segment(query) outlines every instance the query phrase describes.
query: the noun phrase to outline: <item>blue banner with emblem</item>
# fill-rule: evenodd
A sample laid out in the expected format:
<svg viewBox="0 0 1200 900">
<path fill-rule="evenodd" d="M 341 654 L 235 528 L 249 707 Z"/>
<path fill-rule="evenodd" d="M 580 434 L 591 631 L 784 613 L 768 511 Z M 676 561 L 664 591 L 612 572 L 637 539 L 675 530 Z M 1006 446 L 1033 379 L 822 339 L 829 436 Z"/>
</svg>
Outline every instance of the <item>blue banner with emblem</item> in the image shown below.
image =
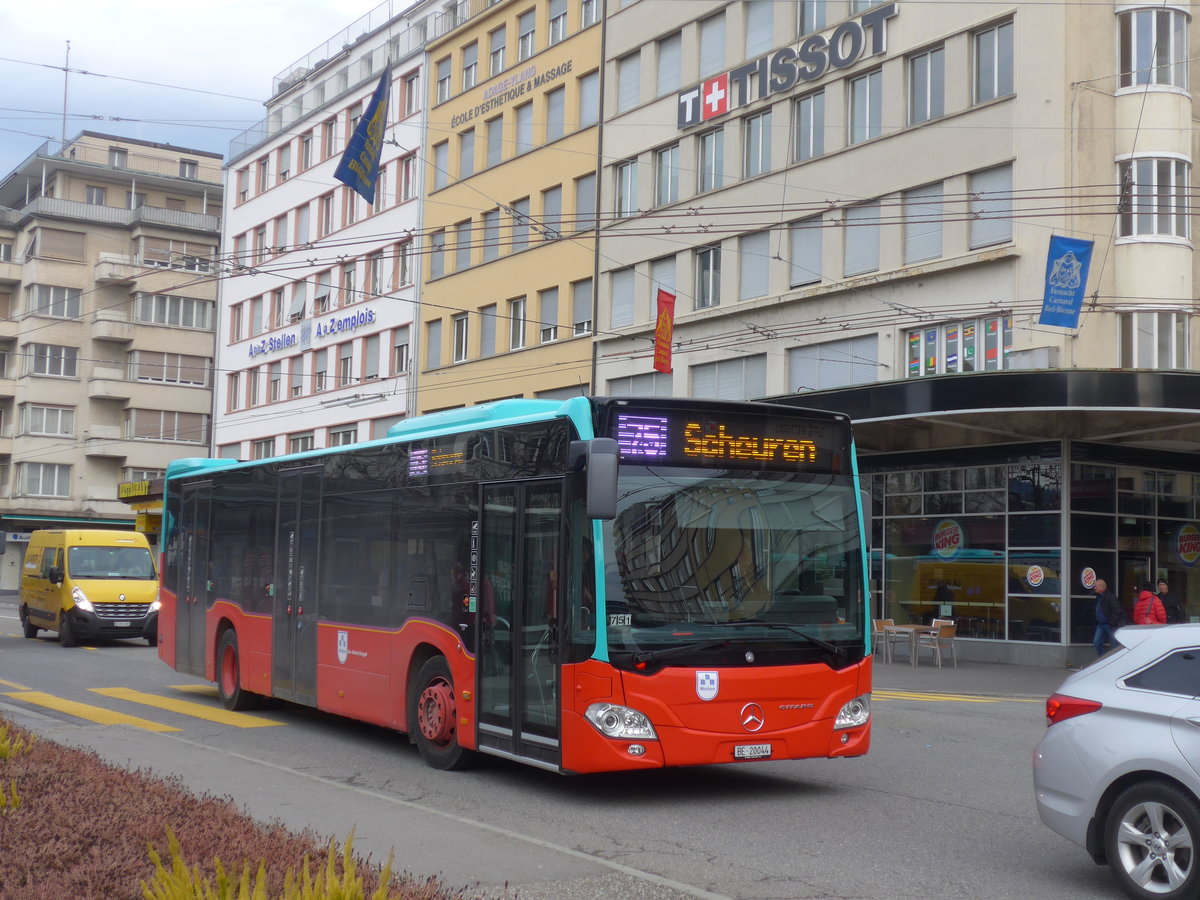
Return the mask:
<svg viewBox="0 0 1200 900">
<path fill-rule="evenodd" d="M 1053 235 L 1050 239 L 1046 273 L 1044 300 L 1038 324 L 1073 329 L 1078 327 L 1083 298 L 1087 285 L 1088 273 L 1094 245 L 1092 241 Z"/>
<path fill-rule="evenodd" d="M 370 203 L 374 202 L 378 171 L 378 166 L 386 125 L 390 87 L 390 61 L 385 68 L 378 84 L 348 144 L 334 175 L 336 179 L 344 183 Z"/>
</svg>

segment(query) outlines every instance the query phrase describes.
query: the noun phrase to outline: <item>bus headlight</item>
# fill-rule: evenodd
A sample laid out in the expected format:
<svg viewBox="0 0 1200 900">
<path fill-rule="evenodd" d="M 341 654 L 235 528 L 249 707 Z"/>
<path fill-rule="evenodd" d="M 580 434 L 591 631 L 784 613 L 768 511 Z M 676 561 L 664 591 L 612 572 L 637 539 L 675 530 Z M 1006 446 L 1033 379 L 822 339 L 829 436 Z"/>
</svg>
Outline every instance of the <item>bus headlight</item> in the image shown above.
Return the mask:
<svg viewBox="0 0 1200 900">
<path fill-rule="evenodd" d="M 634 709 L 610 703 L 594 703 L 585 711 L 585 716 L 598 731 L 610 738 L 623 739 L 657 740 L 657 735 L 649 719 L 642 713 Z"/>
<path fill-rule="evenodd" d="M 81 588 L 75 585 L 72 589 L 71 595 L 74 605 L 83 611 L 90 613 L 94 613 L 94 609 L 93 605 Z"/>
<path fill-rule="evenodd" d="M 835 721 L 834 729 L 841 729 L 861 726 L 866 724 L 870 718 L 870 694 L 864 694 L 846 703 L 839 712 Z"/>
</svg>

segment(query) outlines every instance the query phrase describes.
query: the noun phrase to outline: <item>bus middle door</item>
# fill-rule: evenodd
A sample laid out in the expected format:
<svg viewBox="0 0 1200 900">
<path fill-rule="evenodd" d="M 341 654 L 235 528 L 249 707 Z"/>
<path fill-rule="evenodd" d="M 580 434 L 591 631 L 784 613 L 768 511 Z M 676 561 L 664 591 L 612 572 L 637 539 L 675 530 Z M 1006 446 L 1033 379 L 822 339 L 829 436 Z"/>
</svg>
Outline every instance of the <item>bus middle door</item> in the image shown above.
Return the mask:
<svg viewBox="0 0 1200 900">
<path fill-rule="evenodd" d="M 205 644 L 206 612 L 211 602 L 210 539 L 212 496 L 212 482 L 184 486 L 180 528 L 182 537 L 178 592 L 175 604 L 175 667 L 177 671 L 203 675 L 205 668 L 204 648 Z"/>
<path fill-rule="evenodd" d="M 561 570 L 563 482 L 552 480 L 484 485 L 481 561 L 477 599 L 480 641 L 478 646 L 479 746 L 555 768 L 560 763 L 558 577 Z"/>
<path fill-rule="evenodd" d="M 275 696 L 313 706 L 316 699 L 316 645 L 318 612 L 316 588 L 321 479 L 319 467 L 281 472 L 279 476 L 279 510 L 276 538 L 273 616 L 273 692 Z"/>
</svg>

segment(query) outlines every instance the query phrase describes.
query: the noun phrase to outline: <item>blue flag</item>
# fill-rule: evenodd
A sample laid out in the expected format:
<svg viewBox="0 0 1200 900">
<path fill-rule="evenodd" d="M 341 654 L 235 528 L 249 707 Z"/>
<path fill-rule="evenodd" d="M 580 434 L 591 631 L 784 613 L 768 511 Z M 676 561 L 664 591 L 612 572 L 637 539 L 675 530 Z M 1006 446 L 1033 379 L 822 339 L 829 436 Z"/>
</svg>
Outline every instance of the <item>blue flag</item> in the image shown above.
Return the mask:
<svg viewBox="0 0 1200 900">
<path fill-rule="evenodd" d="M 374 202 L 378 171 L 378 166 L 386 125 L 390 87 L 390 61 L 385 68 L 378 84 L 348 144 L 334 175 L 336 179 L 344 183 L 370 203 Z"/>
<path fill-rule="evenodd" d="M 1064 237 L 1055 235 L 1050 237 L 1043 306 L 1039 320 L 1040 325 L 1077 329 L 1084 294 L 1086 290 L 1089 267 L 1094 245 L 1092 241 Z"/>
</svg>

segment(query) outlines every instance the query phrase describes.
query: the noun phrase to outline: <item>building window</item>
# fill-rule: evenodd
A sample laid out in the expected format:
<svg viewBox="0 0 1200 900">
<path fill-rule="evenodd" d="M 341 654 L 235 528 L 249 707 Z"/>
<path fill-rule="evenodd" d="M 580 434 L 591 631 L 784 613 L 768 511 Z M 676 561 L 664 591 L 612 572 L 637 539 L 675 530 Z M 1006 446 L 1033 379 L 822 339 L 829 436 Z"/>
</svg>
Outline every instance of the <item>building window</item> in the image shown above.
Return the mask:
<svg viewBox="0 0 1200 900">
<path fill-rule="evenodd" d="M 341 277 L 341 305 L 344 307 L 352 304 L 360 299 L 357 275 L 357 264 L 352 262 L 342 266 Z"/>
<path fill-rule="evenodd" d="M 128 155 L 127 150 L 117 147 L 111 147 L 108 151 L 108 165 L 113 168 L 126 168 L 128 163 Z"/>
<path fill-rule="evenodd" d="M 679 199 L 679 144 L 674 144 L 655 152 L 655 205 L 660 207 L 674 203 Z"/>
<path fill-rule="evenodd" d="M 595 173 L 591 173 L 575 180 L 575 229 L 581 231 L 596 228 L 596 192 L 597 186 Z"/>
<path fill-rule="evenodd" d="M 208 385 L 212 362 L 210 358 L 173 353 L 139 350 L 131 354 L 132 378 L 137 381 L 203 387 Z"/>
<path fill-rule="evenodd" d="M 392 340 L 391 366 L 393 375 L 406 373 L 409 369 L 410 363 L 410 327 L 406 325 L 394 330 Z"/>
<path fill-rule="evenodd" d="M 289 361 L 290 367 L 290 397 L 295 398 L 303 397 L 304 392 L 304 355 L 294 357 Z"/>
<path fill-rule="evenodd" d="M 878 200 L 845 209 L 844 268 L 844 275 L 848 277 L 878 270 L 880 249 L 880 205 Z"/>
<path fill-rule="evenodd" d="M 434 146 L 432 163 L 433 169 L 433 189 L 437 190 L 447 186 L 449 178 L 449 146 L 448 141 L 444 141 Z"/>
<path fill-rule="evenodd" d="M 480 358 L 486 358 L 494 356 L 496 352 L 497 322 L 498 318 L 496 304 L 489 304 L 479 308 L 480 328 Z"/>
<path fill-rule="evenodd" d="M 678 90 L 681 85 L 681 36 L 679 32 L 657 41 L 657 61 L 656 96 L 664 96 Z"/>
<path fill-rule="evenodd" d="M 75 377 L 77 372 L 78 348 L 65 346 L 35 343 L 27 346 L 27 357 L 29 369 L 35 375 Z"/>
<path fill-rule="evenodd" d="M 495 260 L 499 255 L 499 238 L 500 214 L 498 208 L 484 212 L 482 216 L 483 238 L 483 262 Z"/>
<path fill-rule="evenodd" d="M 209 416 L 205 414 L 164 410 L 131 408 L 126 411 L 126 438 L 133 440 L 148 440 L 190 443 L 203 443 L 207 441 Z"/>
<path fill-rule="evenodd" d="M 227 410 L 230 412 L 238 411 L 241 407 L 241 372 L 237 372 L 227 375 L 226 382 L 227 386 L 226 397 Z"/>
<path fill-rule="evenodd" d="M 276 361 L 269 364 L 268 387 L 268 402 L 272 403 L 277 402 L 282 399 L 282 361 Z"/>
<path fill-rule="evenodd" d="M 701 77 L 711 76 L 725 69 L 725 21 L 723 12 L 702 21 L 699 28 L 700 46 L 700 73 Z"/>
<path fill-rule="evenodd" d="M 489 38 L 489 67 L 490 77 L 500 73 L 505 68 L 506 30 L 503 26 L 490 33 Z"/>
<path fill-rule="evenodd" d="M 502 117 L 496 117 L 486 123 L 486 164 L 490 167 L 497 165 L 502 161 L 503 131 L 503 122 Z"/>
<path fill-rule="evenodd" d="M 330 299 L 332 291 L 332 270 L 327 270 L 317 275 L 316 284 L 313 301 L 313 316 L 325 314 L 331 310 Z"/>
<path fill-rule="evenodd" d="M 453 316 L 452 320 L 453 330 L 453 362 L 458 363 L 464 362 L 468 359 L 469 349 L 468 345 L 469 335 L 468 327 L 469 323 L 467 314 L 463 313 Z"/>
<path fill-rule="evenodd" d="M 331 193 L 320 198 L 319 215 L 319 236 L 325 236 L 331 233 L 334 228 L 334 219 L 333 215 L 334 205 L 334 195 Z"/>
<path fill-rule="evenodd" d="M 974 37 L 974 74 L 975 78 L 974 95 L 975 103 L 981 103 L 1012 94 L 1014 89 L 1014 72 L 1013 23 L 1009 21 L 976 33 Z"/>
<path fill-rule="evenodd" d="M 6 239 L 0 239 L 0 262 L 11 262 L 13 257 L 13 250 L 14 244 L 12 240 Z"/>
<path fill-rule="evenodd" d="M 562 186 L 555 186 L 542 192 L 542 215 L 541 219 L 543 239 L 547 241 L 556 240 L 561 236 L 562 202 Z"/>
<path fill-rule="evenodd" d="M 640 52 L 635 52 L 617 60 L 617 112 L 622 112 L 632 109 L 638 105 L 640 100 Z"/>
<path fill-rule="evenodd" d="M 518 45 L 517 58 L 518 62 L 526 60 L 534 54 L 536 38 L 535 34 L 536 10 L 530 10 L 518 16 Z"/>
<path fill-rule="evenodd" d="M 343 427 L 330 428 L 328 432 L 328 446 L 333 447 L 353 445 L 357 440 L 357 426 L 341 426 Z"/>
<path fill-rule="evenodd" d="M 526 249 L 528 245 L 530 220 L 529 212 L 530 206 L 529 197 L 512 202 L 511 213 L 513 222 L 512 229 L 511 248 L 513 252 Z"/>
<path fill-rule="evenodd" d="M 102 187 L 88 185 L 85 191 L 85 202 L 90 205 L 102 206 L 106 205 L 106 189 Z"/>
<path fill-rule="evenodd" d="M 1013 324 L 1011 316 L 996 316 L 927 326 L 906 331 L 907 359 L 906 378 L 943 374 L 995 371 L 1009 368 L 1007 361 L 1012 349 Z"/>
<path fill-rule="evenodd" d="M 315 446 L 315 439 L 313 431 L 300 434 L 288 435 L 288 452 L 293 454 L 297 453 L 301 453 L 313 450 Z"/>
<path fill-rule="evenodd" d="M 760 115 L 749 117 L 743 121 L 743 177 L 747 178 L 766 173 L 771 170 L 771 113 L 769 109 Z"/>
<path fill-rule="evenodd" d="M 530 151 L 533 147 L 533 103 L 529 102 L 515 108 L 515 154 L 520 155 Z"/>
<path fill-rule="evenodd" d="M 409 116 L 420 110 L 421 106 L 420 87 L 420 78 L 419 73 L 415 72 L 405 76 L 403 83 L 403 116 Z"/>
<path fill-rule="evenodd" d="M 940 117 L 944 112 L 944 48 L 938 47 L 910 57 L 908 61 L 909 91 L 908 118 L 909 124 L 916 124 Z"/>
<path fill-rule="evenodd" d="M 599 20 L 599 8 L 601 0 L 582 0 L 581 5 L 581 21 L 580 25 L 581 29 L 596 24 Z"/>
<path fill-rule="evenodd" d="M 904 222 L 904 260 L 906 265 L 941 257 L 943 244 L 943 187 L 941 182 L 908 191 L 903 194 Z"/>
<path fill-rule="evenodd" d="M 806 391 L 821 390 L 874 382 L 878 379 L 878 335 L 872 334 L 852 338 L 830 341 L 787 349 L 787 361 L 789 392 L 794 393 Z"/>
<path fill-rule="evenodd" d="M 1012 164 L 1002 166 L 972 174 L 969 181 L 970 199 L 970 226 L 969 245 L 971 249 L 1012 241 L 1013 231 Z"/>
<path fill-rule="evenodd" d="M 81 313 L 81 299 L 82 293 L 80 289 L 57 286 L 35 284 L 28 287 L 30 307 L 34 315 L 59 318 L 78 318 Z"/>
<path fill-rule="evenodd" d="M 511 299 L 508 304 L 509 326 L 509 350 L 517 350 L 524 348 L 526 344 L 526 298 Z"/>
<path fill-rule="evenodd" d="M 636 185 L 636 173 L 637 165 L 635 159 L 615 165 L 615 213 L 617 217 L 628 217 L 634 215 L 637 210 Z"/>
<path fill-rule="evenodd" d="M 634 316 L 635 270 L 631 267 L 612 271 L 609 276 L 610 294 L 610 328 L 619 328 L 634 324 Z"/>
<path fill-rule="evenodd" d="M 774 0 L 748 0 L 744 5 L 745 13 L 745 59 L 752 59 L 765 54 L 775 46 L 773 31 L 773 22 Z"/>
<path fill-rule="evenodd" d="M 196 179 L 198 176 L 198 162 L 194 160 L 181 159 L 179 162 L 179 178 Z"/>
<path fill-rule="evenodd" d="M 671 373 L 651 372 L 637 375 L 621 377 L 607 380 L 607 396 L 672 397 L 672 378 Z"/>
<path fill-rule="evenodd" d="M 338 372 L 337 387 L 345 387 L 351 385 L 355 380 L 353 369 L 353 342 L 345 342 L 338 346 Z"/>
<path fill-rule="evenodd" d="M 849 143 L 855 144 L 877 137 L 881 134 L 882 95 L 882 71 L 878 69 L 850 81 Z"/>
<path fill-rule="evenodd" d="M 798 21 L 798 35 L 803 36 L 813 33 L 824 28 L 826 24 L 826 6 L 827 0 L 799 0 Z"/>
<path fill-rule="evenodd" d="M 770 248 L 769 241 L 770 233 L 765 231 L 741 236 L 738 240 L 739 274 L 739 300 L 746 300 L 766 296 L 769 291 Z"/>
<path fill-rule="evenodd" d="M 400 159 L 400 200 L 405 201 L 413 199 L 417 196 L 417 161 L 415 155 L 410 155 Z"/>
<path fill-rule="evenodd" d="M 430 278 L 436 278 L 441 277 L 444 273 L 444 255 L 446 236 L 445 231 L 439 231 L 430 235 Z"/>
<path fill-rule="evenodd" d="M 1120 88 L 1141 85 L 1167 85 L 1188 89 L 1188 15 L 1181 10 L 1161 8 L 1129 10 L 1119 13 Z"/>
<path fill-rule="evenodd" d="M 719 129 L 700 135 L 698 139 L 698 191 L 702 193 L 720 188 L 723 182 L 723 170 L 724 166 L 723 151 L 723 129 Z"/>
<path fill-rule="evenodd" d="M 300 171 L 304 171 L 311 167 L 313 163 L 313 157 L 312 153 L 313 145 L 313 136 L 311 131 L 302 136 L 300 140 Z"/>
<path fill-rule="evenodd" d="M 1120 314 L 1120 357 L 1119 364 L 1122 369 L 1184 370 L 1190 368 L 1189 353 L 1189 314 L 1184 311 L 1147 310 Z"/>
<path fill-rule="evenodd" d="M 322 158 L 327 159 L 335 155 L 337 151 L 337 131 L 336 118 L 331 118 L 322 123 Z"/>
<path fill-rule="evenodd" d="M 593 280 L 589 278 L 572 283 L 572 332 L 575 337 L 591 334 L 592 330 L 593 310 Z"/>
<path fill-rule="evenodd" d="M 539 291 L 539 310 L 538 315 L 539 337 L 539 343 L 544 344 L 554 342 L 558 336 L 558 323 L 559 289 L 555 287 Z"/>
<path fill-rule="evenodd" d="M 565 89 L 561 87 L 546 93 L 546 128 L 545 141 L 549 143 L 563 136 L 565 129 Z"/>
<path fill-rule="evenodd" d="M 395 274 L 397 286 L 407 286 L 413 284 L 413 242 L 409 240 L 396 245 L 395 252 Z"/>
<path fill-rule="evenodd" d="M 797 98 L 794 103 L 794 132 L 795 162 L 821 156 L 824 152 L 825 102 L 824 90 Z"/>
<path fill-rule="evenodd" d="M 565 39 L 567 20 L 567 0 L 551 0 L 549 11 L 549 22 L 548 45 L 553 45 Z"/>
<path fill-rule="evenodd" d="M 436 73 L 436 103 L 442 103 L 449 99 L 451 92 L 450 58 L 448 57 L 437 62 L 435 67 Z"/>
<path fill-rule="evenodd" d="M 1189 238 L 1189 184 L 1190 164 L 1181 159 L 1137 158 L 1119 162 L 1119 174 L 1121 187 L 1120 218 L 1120 236 L 1125 237 L 1147 235 L 1165 235 Z"/>
<path fill-rule="evenodd" d="M 73 427 L 74 408 L 33 405 L 22 405 L 21 410 L 22 417 L 21 432 L 34 435 L 71 436 L 75 433 Z"/>
<path fill-rule="evenodd" d="M 745 400 L 761 398 L 766 392 L 766 357 L 764 353 L 751 356 L 741 356 L 726 360 L 693 366 L 690 371 L 692 384 L 690 396 L 728 400 Z"/>
<path fill-rule="evenodd" d="M 593 72 L 579 78 L 579 124 L 581 129 L 597 123 L 599 119 L 600 106 L 599 93 L 599 72 Z"/>
<path fill-rule="evenodd" d="M 471 264 L 472 236 L 472 224 L 470 219 L 455 225 L 455 270 L 461 272 L 469 268 Z"/>
<path fill-rule="evenodd" d="M 462 90 L 466 91 L 477 84 L 478 60 L 478 42 L 473 42 L 464 48 L 462 62 Z"/>
<path fill-rule="evenodd" d="M 269 458 L 274 455 L 274 437 L 265 439 L 252 441 L 252 457 L 255 461 Z"/>
<path fill-rule="evenodd" d="M 19 481 L 22 495 L 31 496 L 71 497 L 71 466 L 66 464 L 32 463 L 19 463 L 20 470 Z"/>
<path fill-rule="evenodd" d="M 714 307 L 720 305 L 721 257 L 720 246 L 708 246 L 695 250 L 696 270 L 695 308 L 700 309 Z"/>
</svg>

